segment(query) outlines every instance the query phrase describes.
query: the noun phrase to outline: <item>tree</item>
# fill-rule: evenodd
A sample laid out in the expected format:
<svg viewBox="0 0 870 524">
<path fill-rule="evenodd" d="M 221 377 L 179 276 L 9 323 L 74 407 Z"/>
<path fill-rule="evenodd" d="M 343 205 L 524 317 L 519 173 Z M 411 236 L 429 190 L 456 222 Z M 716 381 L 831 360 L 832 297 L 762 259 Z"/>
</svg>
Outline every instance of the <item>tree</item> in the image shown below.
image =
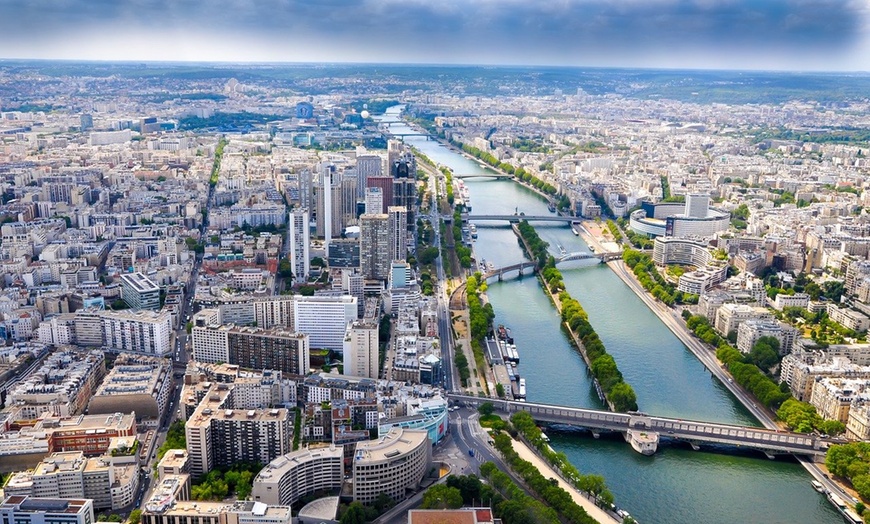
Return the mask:
<svg viewBox="0 0 870 524">
<path fill-rule="evenodd" d="M 769 369 L 778 363 L 780 359 L 779 351 L 780 347 L 780 341 L 773 337 L 760 337 L 757 342 L 753 345 L 752 349 L 749 354 L 749 360 L 763 370 Z"/>
<path fill-rule="evenodd" d="M 438 484 L 428 489 L 424 495 L 421 508 L 426 509 L 456 509 L 461 507 L 463 503 L 462 495 L 459 489 L 442 484 Z"/>
<path fill-rule="evenodd" d="M 345 511 L 340 520 L 340 524 L 365 524 L 366 520 L 366 514 L 365 509 L 360 502 L 352 502 Z"/>
<path fill-rule="evenodd" d="M 499 398 L 504 398 L 505 394 L 505 390 L 503 385 L 501 383 L 497 383 L 499 384 L 496 384 L 496 392 Z"/>
<path fill-rule="evenodd" d="M 494 405 L 490 402 L 485 402 L 478 407 L 478 411 L 481 415 L 486 416 L 491 415 L 494 411 Z"/>
<path fill-rule="evenodd" d="M 127 521 L 131 524 L 140 524 L 141 520 L 141 513 L 142 513 L 141 509 L 136 509 L 132 510 Z"/>
<path fill-rule="evenodd" d="M 638 409 L 635 392 L 631 386 L 625 382 L 621 382 L 615 385 L 614 385 L 609 394 L 609 398 L 613 404 L 616 411 L 622 412 L 633 411 Z"/>
</svg>

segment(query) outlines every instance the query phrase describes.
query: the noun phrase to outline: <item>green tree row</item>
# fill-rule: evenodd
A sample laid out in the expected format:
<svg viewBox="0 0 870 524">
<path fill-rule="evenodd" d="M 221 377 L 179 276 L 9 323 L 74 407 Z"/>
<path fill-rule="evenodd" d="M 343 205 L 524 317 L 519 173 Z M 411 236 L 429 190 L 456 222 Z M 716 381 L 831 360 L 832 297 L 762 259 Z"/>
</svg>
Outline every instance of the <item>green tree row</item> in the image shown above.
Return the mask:
<svg viewBox="0 0 870 524">
<path fill-rule="evenodd" d="M 556 187 L 536 177 L 521 167 L 517 168 L 508 163 L 499 161 L 496 157 L 489 153 L 469 145 L 454 141 L 453 144 L 459 147 L 465 152 L 492 166 L 516 177 L 522 181 L 531 185 L 549 195 L 554 195 L 559 192 Z"/>
<path fill-rule="evenodd" d="M 752 394 L 762 404 L 775 411 L 778 417 L 793 431 L 805 433 L 816 431 L 831 435 L 842 433 L 846 429 L 839 421 L 822 419 L 812 405 L 793 398 L 786 383 L 778 383 L 761 369 L 771 368 L 779 359 L 778 353 L 779 343 L 774 337 L 761 337 L 747 355 L 742 353 L 717 334 L 704 316 L 684 313 L 687 325 L 697 337 L 717 348 L 716 355 L 717 359 L 724 364 L 736 382 Z"/>
<path fill-rule="evenodd" d="M 186 449 L 186 443 L 185 422 L 180 420 L 175 420 L 170 426 L 167 432 L 166 441 L 158 448 L 157 459 L 158 463 L 169 449 Z"/>
<path fill-rule="evenodd" d="M 221 137 L 215 149 L 215 155 L 209 183 L 212 187 L 217 186 L 224 149 L 228 142 L 224 137 Z"/>
<path fill-rule="evenodd" d="M 582 507 L 577 504 L 566 490 L 559 486 L 555 479 L 548 479 L 531 463 L 521 458 L 513 448 L 510 437 L 506 434 L 500 433 L 494 436 L 494 445 L 511 468 L 523 479 L 527 486 L 537 494 L 556 515 L 548 514 L 556 518 L 557 523 L 561 515 L 563 522 L 575 524 L 592 524 L 596 522 Z M 526 495 L 512 483 L 507 475 L 499 471 L 493 463 L 486 463 L 481 466 L 481 473 L 506 498 L 523 500 L 527 504 L 541 504 Z"/>
<path fill-rule="evenodd" d="M 598 500 L 603 505 L 608 506 L 613 503 L 614 497 L 606 486 L 604 477 L 597 475 L 583 475 L 569 462 L 567 457 L 564 453 L 554 451 L 543 438 L 543 434 L 529 413 L 521 411 L 511 415 L 511 422 L 516 431 L 523 435 L 527 441 L 535 447 L 549 463 L 560 470 L 564 477 L 570 481 L 577 488 L 588 493 Z"/>
<path fill-rule="evenodd" d="M 191 488 L 191 497 L 195 500 L 223 500 L 233 492 L 240 501 L 245 499 L 251 494 L 253 477 L 263 468 L 260 464 L 251 464 L 241 463 L 234 465 L 230 468 L 221 468 L 212 470 L 198 480 Z"/>
<path fill-rule="evenodd" d="M 591 363 L 590 370 L 599 383 L 606 397 L 610 402 L 615 410 L 621 412 L 633 411 L 638 409 L 636 395 L 632 387 L 624 381 L 615 361 L 612 356 L 608 354 L 605 347 L 589 321 L 586 313 L 578 301 L 570 296 L 567 291 L 562 291 L 559 296 L 562 307 L 561 317 L 566 326 L 579 338 L 583 345 L 587 357 Z"/>
<path fill-rule="evenodd" d="M 830 472 L 836 476 L 849 480 L 862 499 L 870 501 L 870 442 L 856 442 L 847 444 L 831 446 L 826 455 L 826 465 Z"/>
<path fill-rule="evenodd" d="M 516 224 L 520 234 L 531 251 L 530 256 L 536 263 L 538 269 L 541 269 L 548 265 L 550 257 L 548 250 L 549 244 L 541 239 L 534 228 L 525 219 Z"/>
</svg>

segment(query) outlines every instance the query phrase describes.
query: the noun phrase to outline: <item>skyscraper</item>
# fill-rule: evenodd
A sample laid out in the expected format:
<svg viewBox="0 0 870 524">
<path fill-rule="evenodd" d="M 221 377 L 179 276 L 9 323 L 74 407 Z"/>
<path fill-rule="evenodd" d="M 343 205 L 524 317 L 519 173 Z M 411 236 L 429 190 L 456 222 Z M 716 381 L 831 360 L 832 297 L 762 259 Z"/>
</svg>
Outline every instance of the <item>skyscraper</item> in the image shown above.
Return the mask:
<svg viewBox="0 0 870 524">
<path fill-rule="evenodd" d="M 379 356 L 378 337 L 378 326 L 376 322 L 354 321 L 348 325 L 344 341 L 343 353 L 344 375 L 374 379 L 378 379 L 378 360 Z"/>
<path fill-rule="evenodd" d="M 389 226 L 389 240 L 390 244 L 388 264 L 395 260 L 405 260 L 407 257 L 408 232 L 407 227 L 408 214 L 406 208 L 399 206 L 391 206 L 388 208 Z"/>
<path fill-rule="evenodd" d="M 310 272 L 310 266 L 309 249 L 310 241 L 309 214 L 307 209 L 302 209 L 296 208 L 290 214 L 289 233 L 291 269 L 296 282 L 303 282 L 307 280 Z"/>
<path fill-rule="evenodd" d="M 321 167 L 320 178 L 317 191 L 316 235 L 323 238 L 327 256 L 330 242 L 333 236 L 341 233 L 341 193 L 340 189 L 341 179 L 334 164 L 323 164 Z"/>
<path fill-rule="evenodd" d="M 369 177 L 379 177 L 383 175 L 383 160 L 379 155 L 369 154 L 357 156 L 357 167 L 356 167 L 358 179 L 358 195 L 360 198 L 364 197 L 364 192 L 366 188 L 366 182 Z"/>
<path fill-rule="evenodd" d="M 389 275 L 391 261 L 390 256 L 390 220 L 387 214 L 367 214 L 360 216 L 360 259 L 361 271 L 364 278 L 386 281 Z"/>
<path fill-rule="evenodd" d="M 380 213 L 383 211 L 384 207 L 383 191 L 378 187 L 370 187 L 365 189 L 365 213 L 374 214 Z"/>
<path fill-rule="evenodd" d="M 393 186 L 394 178 L 386 176 L 382 176 L 380 177 L 371 177 L 367 178 L 366 185 L 367 188 L 376 187 L 381 188 L 382 193 L 383 208 L 375 213 L 386 213 L 389 206 L 393 205 Z M 370 214 L 374 212 L 370 210 L 365 211 Z"/>
</svg>

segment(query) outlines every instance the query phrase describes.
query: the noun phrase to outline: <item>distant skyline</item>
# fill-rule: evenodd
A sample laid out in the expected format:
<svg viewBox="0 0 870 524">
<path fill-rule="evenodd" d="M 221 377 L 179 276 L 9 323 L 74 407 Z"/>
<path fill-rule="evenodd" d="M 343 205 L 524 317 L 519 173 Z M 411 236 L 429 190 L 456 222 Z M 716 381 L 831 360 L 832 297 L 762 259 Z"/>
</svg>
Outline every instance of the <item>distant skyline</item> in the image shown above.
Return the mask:
<svg viewBox="0 0 870 524">
<path fill-rule="evenodd" d="M 254 62 L 337 62 L 468 64 L 830 71 L 870 71 L 870 0 L 295 0 L 229 0 L 215 3 L 193 0 L 0 0 L 0 19 L 5 20 L 0 37 L 0 58 L 111 60 Z"/>
</svg>

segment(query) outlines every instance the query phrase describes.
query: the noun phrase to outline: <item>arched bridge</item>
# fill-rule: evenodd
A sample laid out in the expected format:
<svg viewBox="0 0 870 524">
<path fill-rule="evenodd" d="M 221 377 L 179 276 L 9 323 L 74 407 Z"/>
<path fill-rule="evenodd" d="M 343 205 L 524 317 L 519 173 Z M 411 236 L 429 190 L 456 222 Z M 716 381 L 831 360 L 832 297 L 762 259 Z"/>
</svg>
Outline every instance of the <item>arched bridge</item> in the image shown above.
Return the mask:
<svg viewBox="0 0 870 524">
<path fill-rule="evenodd" d="M 607 411 L 577 408 L 546 404 L 510 401 L 462 395 L 450 395 L 448 400 L 476 407 L 486 402 L 492 403 L 497 410 L 509 414 L 526 410 L 536 421 L 571 425 L 597 430 L 625 432 L 632 430 L 688 442 L 695 448 L 702 443 L 750 448 L 762 451 L 771 458 L 778 454 L 795 454 L 823 458 L 827 450 L 827 443 L 816 436 L 758 428 L 651 416 L 643 413 L 616 413 Z"/>
</svg>

